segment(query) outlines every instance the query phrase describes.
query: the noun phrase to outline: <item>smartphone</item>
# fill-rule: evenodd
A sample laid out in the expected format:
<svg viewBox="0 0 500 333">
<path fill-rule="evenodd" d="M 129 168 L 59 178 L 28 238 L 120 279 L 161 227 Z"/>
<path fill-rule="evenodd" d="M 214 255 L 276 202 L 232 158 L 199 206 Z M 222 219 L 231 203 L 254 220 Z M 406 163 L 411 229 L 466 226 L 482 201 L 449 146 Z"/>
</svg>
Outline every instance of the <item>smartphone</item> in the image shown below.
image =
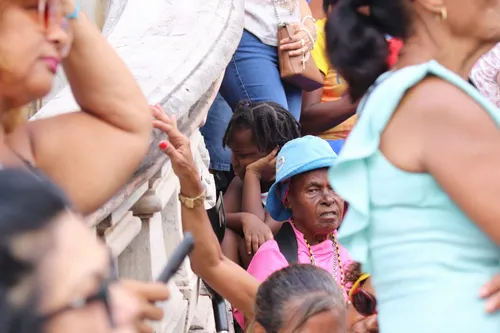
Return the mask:
<svg viewBox="0 0 500 333">
<path fill-rule="evenodd" d="M 216 235 L 220 244 L 224 237 L 226 226 L 226 219 L 223 198 L 223 194 L 221 191 L 217 193 L 217 200 L 215 206 L 207 210 L 207 214 L 211 223 L 213 230 Z"/>
<path fill-rule="evenodd" d="M 157 281 L 167 284 L 179 269 L 184 260 L 193 249 L 194 247 L 194 238 L 190 232 L 186 232 L 183 239 L 173 252 L 165 267 L 159 276 Z"/>
</svg>

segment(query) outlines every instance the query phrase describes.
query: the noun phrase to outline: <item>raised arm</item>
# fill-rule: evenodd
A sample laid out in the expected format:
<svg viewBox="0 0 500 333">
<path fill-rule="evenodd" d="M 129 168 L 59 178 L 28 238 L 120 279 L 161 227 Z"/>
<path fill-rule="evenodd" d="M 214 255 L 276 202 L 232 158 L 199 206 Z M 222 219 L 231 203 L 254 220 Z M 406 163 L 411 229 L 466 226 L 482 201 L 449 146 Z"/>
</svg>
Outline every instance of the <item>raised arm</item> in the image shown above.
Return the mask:
<svg viewBox="0 0 500 333">
<path fill-rule="evenodd" d="M 90 213 L 108 200 L 129 178 L 139 165 L 148 149 L 151 130 L 151 113 L 146 99 L 129 70 L 117 54 L 82 12 L 78 18 L 70 20 L 70 28 L 74 36 L 74 40 L 70 53 L 63 63 L 64 69 L 76 100 L 82 111 L 31 122 L 24 127 L 30 138 L 32 157 L 36 165 L 64 189 L 82 212 Z"/>
<path fill-rule="evenodd" d="M 191 210 L 182 203 L 181 208 L 183 230 L 191 232 L 195 240 L 195 246 L 190 258 L 193 271 L 217 292 L 234 306 L 244 313 L 245 317 L 251 319 L 254 315 L 254 304 L 259 282 L 238 265 L 234 263 L 223 255 L 217 239 L 214 233 L 202 202 L 198 202 Z M 155 108 L 155 127 L 167 133 L 170 142 L 160 142 L 160 147 L 170 158 L 174 172 L 179 178 L 182 195 L 189 198 L 197 198 L 204 192 L 199 175 L 193 160 L 189 139 L 180 133 L 176 126 L 175 119 L 170 118 L 157 108 Z"/>
</svg>

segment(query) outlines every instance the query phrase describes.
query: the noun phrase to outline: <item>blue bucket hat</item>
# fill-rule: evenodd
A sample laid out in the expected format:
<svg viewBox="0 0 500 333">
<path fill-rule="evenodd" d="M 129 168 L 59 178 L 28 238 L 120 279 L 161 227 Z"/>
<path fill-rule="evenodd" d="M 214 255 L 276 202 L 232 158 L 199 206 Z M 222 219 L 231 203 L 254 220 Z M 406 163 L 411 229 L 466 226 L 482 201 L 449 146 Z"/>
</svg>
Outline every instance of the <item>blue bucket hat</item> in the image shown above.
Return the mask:
<svg viewBox="0 0 500 333">
<path fill-rule="evenodd" d="M 297 175 L 318 169 L 325 168 L 332 166 L 337 156 L 327 141 L 315 136 L 306 136 L 289 141 L 283 146 L 277 157 L 276 168 L 276 180 L 269 190 L 266 204 L 266 208 L 273 219 L 280 222 L 289 220 L 291 217 L 291 213 L 290 209 L 286 208 L 283 203 L 285 193 L 280 193 L 279 189 L 280 183 L 288 180 Z"/>
</svg>

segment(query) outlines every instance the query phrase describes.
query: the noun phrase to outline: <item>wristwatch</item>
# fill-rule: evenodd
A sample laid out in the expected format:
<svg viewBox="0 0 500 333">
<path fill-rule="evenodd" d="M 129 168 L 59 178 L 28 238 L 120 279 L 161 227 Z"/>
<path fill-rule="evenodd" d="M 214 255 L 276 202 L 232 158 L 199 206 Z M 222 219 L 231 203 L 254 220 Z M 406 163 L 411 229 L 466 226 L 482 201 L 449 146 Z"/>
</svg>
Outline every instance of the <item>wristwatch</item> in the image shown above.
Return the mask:
<svg viewBox="0 0 500 333">
<path fill-rule="evenodd" d="M 182 205 L 189 209 L 193 209 L 203 204 L 206 198 L 206 189 L 205 187 L 203 191 L 201 194 L 196 197 L 192 198 L 186 197 L 179 193 L 178 198 Z"/>
</svg>

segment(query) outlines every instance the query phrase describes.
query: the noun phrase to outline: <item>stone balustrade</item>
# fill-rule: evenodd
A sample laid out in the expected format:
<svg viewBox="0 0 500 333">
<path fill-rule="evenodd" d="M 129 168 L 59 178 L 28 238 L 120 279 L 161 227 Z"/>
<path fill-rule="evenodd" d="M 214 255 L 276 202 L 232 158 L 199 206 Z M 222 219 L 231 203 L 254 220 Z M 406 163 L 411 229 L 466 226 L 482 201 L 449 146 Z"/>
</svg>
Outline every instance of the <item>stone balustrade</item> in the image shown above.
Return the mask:
<svg viewBox="0 0 500 333">
<path fill-rule="evenodd" d="M 178 119 L 180 129 L 191 138 L 192 152 L 208 191 L 207 209 L 215 204 L 215 191 L 213 177 L 208 173 L 209 158 L 199 128 L 205 121 L 207 112 L 218 90 L 223 72 L 240 39 L 243 25 L 243 0 L 111 0 L 107 3 L 102 0 L 83 1 L 83 8 L 97 25 L 104 20 L 103 33 L 132 71 L 145 94 L 151 103 L 159 103 Z M 150 152 L 130 181 L 108 203 L 86 218 L 89 224 L 107 244 L 116 258 L 120 277 L 150 281 L 157 277 L 167 261 L 170 254 L 182 238 L 180 208 L 177 196 L 179 190 L 178 179 L 173 173 L 168 158 L 156 148 L 159 141 L 166 138 L 164 134 L 155 131 L 152 135 Z M 166 333 L 199 332 L 215 332 L 211 302 L 207 292 L 200 291 L 200 280 L 194 275 L 186 261 L 170 284 L 171 299 L 163 304 L 166 318 L 155 326 L 156 332 Z M 44 100 L 43 107 L 31 118 L 36 119 L 79 110 L 62 73 L 59 73 L 57 82 L 51 94 Z"/>
</svg>

